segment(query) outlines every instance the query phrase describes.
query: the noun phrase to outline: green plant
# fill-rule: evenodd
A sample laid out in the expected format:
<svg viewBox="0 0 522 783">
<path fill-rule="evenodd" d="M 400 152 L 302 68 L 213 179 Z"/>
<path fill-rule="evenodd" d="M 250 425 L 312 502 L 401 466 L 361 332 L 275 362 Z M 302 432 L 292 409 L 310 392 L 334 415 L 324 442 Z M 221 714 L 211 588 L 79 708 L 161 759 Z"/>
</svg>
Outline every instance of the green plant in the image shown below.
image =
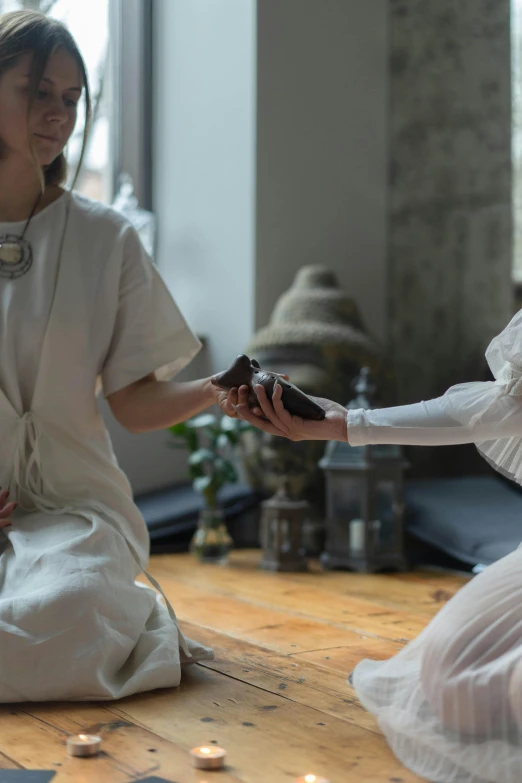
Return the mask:
<svg viewBox="0 0 522 783">
<path fill-rule="evenodd" d="M 202 414 L 185 422 L 181 422 L 168 428 L 174 439 L 169 445 L 175 448 L 186 448 L 189 452 L 188 466 L 190 475 L 193 481 L 193 488 L 203 495 L 207 509 L 217 509 L 217 494 L 225 483 L 235 483 L 238 479 L 236 467 L 230 459 L 239 443 L 241 433 L 252 427 L 247 422 L 225 416 L 219 419 L 212 414 Z"/>
</svg>

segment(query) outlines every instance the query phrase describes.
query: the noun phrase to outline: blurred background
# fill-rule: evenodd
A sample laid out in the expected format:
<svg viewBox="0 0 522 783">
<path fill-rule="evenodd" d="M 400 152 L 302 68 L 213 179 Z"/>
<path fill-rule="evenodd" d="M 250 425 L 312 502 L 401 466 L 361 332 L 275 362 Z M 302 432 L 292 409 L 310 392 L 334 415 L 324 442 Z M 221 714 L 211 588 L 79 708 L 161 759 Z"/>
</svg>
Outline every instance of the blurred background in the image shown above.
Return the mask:
<svg viewBox="0 0 522 783">
<path fill-rule="evenodd" d="M 455 382 L 489 379 L 483 353 L 491 338 L 504 327 L 522 301 L 522 0 L 168 0 L 0 0 L 0 12 L 22 7 L 37 9 L 66 21 L 87 61 L 95 109 L 95 120 L 79 190 L 123 209 L 141 226 L 144 241 L 186 317 L 205 347 L 181 378 L 197 378 L 223 369 L 244 350 L 285 371 L 309 392 L 329 393 L 345 405 L 354 395 L 352 381 L 363 366 L 371 367 L 381 404 L 401 404 L 437 396 Z M 134 436 L 122 430 L 100 401 L 120 461 L 139 497 L 186 483 L 186 452 L 170 449 L 166 432 Z M 485 475 L 490 470 L 470 447 L 408 451 L 412 478 Z M 280 454 L 277 446 L 264 443 L 266 461 L 246 459 L 246 483 L 269 492 L 266 475 L 287 472 L 297 452 Z M 317 452 L 299 455 L 301 475 L 312 474 Z M 67 153 L 73 169 L 79 153 L 82 121 Z"/>
</svg>

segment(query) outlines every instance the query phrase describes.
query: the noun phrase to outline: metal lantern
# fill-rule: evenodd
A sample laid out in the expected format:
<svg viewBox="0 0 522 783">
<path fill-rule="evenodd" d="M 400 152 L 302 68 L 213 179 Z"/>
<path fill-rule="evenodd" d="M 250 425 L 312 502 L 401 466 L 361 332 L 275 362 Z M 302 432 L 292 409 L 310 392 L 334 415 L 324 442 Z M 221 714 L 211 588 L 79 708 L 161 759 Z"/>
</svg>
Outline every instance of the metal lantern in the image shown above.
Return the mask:
<svg viewBox="0 0 522 783">
<path fill-rule="evenodd" d="M 260 563 L 261 568 L 274 571 L 304 571 L 308 570 L 308 565 L 303 544 L 303 525 L 306 512 L 309 507 L 308 501 L 302 500 L 295 500 L 290 497 L 288 484 L 285 480 L 280 488 L 273 497 L 262 503 L 261 530 L 262 559 Z"/>
<path fill-rule="evenodd" d="M 324 456 L 318 464 L 325 471 L 326 487 L 326 545 L 320 561 L 327 568 L 346 568 L 366 573 L 384 570 L 407 570 L 407 562 L 404 549 L 404 472 L 408 465 L 398 445 L 374 445 L 355 447 L 343 442 L 332 441 L 328 443 Z M 375 389 L 370 382 L 369 371 L 365 368 L 357 380 L 355 388 L 357 395 L 348 408 L 375 407 L 372 402 Z"/>
</svg>

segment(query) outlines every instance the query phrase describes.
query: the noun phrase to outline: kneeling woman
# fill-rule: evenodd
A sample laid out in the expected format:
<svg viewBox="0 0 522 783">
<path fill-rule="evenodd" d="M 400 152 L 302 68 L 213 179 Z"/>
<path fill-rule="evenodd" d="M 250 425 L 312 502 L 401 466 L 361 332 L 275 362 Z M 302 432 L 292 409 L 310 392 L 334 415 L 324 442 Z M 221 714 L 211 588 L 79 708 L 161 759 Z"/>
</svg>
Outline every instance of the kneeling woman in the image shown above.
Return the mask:
<svg viewBox="0 0 522 783">
<path fill-rule="evenodd" d="M 434 783 L 519 783 L 522 779 L 522 547 L 489 567 L 461 589 L 414 641 L 387 662 L 361 661 L 349 677 L 363 705 L 375 715 L 393 750 L 406 766 Z M 289 414 L 282 405 L 280 385 L 270 402 L 261 386 L 255 387 L 261 407 L 249 411 L 246 387 L 231 390 L 228 396 L 238 415 L 263 430 L 295 440 L 311 439 L 348 441 L 351 445 L 377 444 L 436 445 L 475 443 L 489 463 L 514 481 L 522 485 L 522 310 L 490 345 L 486 354 L 495 382 L 461 384 L 450 389 L 440 398 L 412 405 L 376 410 L 350 410 L 323 398 L 316 400 L 327 410 L 324 421 L 307 421 Z"/>
<path fill-rule="evenodd" d="M 0 702 L 55 700 L 111 700 L 142 691 L 179 685 L 181 664 L 212 656 L 211 651 L 183 638 L 170 605 L 165 606 L 156 592 L 134 580 L 147 566 L 149 541 L 146 525 L 134 502 L 128 481 L 118 466 L 95 397 L 101 389 L 118 421 L 131 432 L 157 430 L 186 419 L 218 401 L 227 413 L 226 393 L 218 391 L 208 379 L 178 384 L 170 379 L 191 360 L 200 348 L 129 223 L 113 210 L 61 187 L 66 177 L 64 149 L 75 127 L 78 103 L 83 93 L 89 118 L 90 103 L 85 66 L 74 41 L 64 25 L 34 12 L 15 12 L 0 17 L 0 487 Z"/>
</svg>

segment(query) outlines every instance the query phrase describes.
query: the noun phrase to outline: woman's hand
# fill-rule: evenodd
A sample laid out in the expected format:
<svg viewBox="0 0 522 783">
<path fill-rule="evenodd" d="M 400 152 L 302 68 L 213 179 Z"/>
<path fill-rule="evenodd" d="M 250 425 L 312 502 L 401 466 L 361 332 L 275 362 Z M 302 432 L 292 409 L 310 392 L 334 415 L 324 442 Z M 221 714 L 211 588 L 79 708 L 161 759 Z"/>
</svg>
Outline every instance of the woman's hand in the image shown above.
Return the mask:
<svg viewBox="0 0 522 783">
<path fill-rule="evenodd" d="M 260 408 L 250 409 L 248 403 L 248 387 L 242 386 L 237 392 L 238 401 L 235 409 L 240 418 L 247 421 L 254 426 L 270 434 L 285 437 L 293 441 L 310 440 L 330 440 L 347 441 L 346 409 L 341 405 L 330 400 L 316 397 L 312 397 L 326 412 L 325 420 L 317 421 L 304 419 L 298 416 L 291 415 L 284 407 L 282 401 L 282 386 L 276 382 L 271 402 L 264 388 L 260 385 L 256 385 L 255 389 L 259 402 Z"/>
<path fill-rule="evenodd" d="M 4 528 L 10 526 L 12 523 L 10 516 L 18 505 L 18 503 L 14 502 L 7 503 L 7 500 L 9 493 L 8 489 L 0 493 L 0 528 Z"/>
<path fill-rule="evenodd" d="M 212 384 L 212 388 L 216 402 L 219 406 L 224 414 L 232 418 L 240 418 L 236 408 L 240 401 L 238 388 L 235 387 L 229 390 L 226 390 L 218 386 Z M 241 399 L 247 405 L 249 390 L 247 386 L 242 386 L 243 392 Z M 286 374 L 279 374 L 279 376 L 285 380 L 289 381 L 289 376 Z M 261 411 L 259 415 L 263 415 Z M 217 376 L 213 376 L 215 379 Z"/>
<path fill-rule="evenodd" d="M 234 388 L 230 390 L 226 390 L 216 386 L 212 386 L 212 390 L 214 394 L 215 400 L 221 409 L 222 413 L 232 418 L 239 418 L 235 408 L 238 402 L 238 389 Z"/>
</svg>

